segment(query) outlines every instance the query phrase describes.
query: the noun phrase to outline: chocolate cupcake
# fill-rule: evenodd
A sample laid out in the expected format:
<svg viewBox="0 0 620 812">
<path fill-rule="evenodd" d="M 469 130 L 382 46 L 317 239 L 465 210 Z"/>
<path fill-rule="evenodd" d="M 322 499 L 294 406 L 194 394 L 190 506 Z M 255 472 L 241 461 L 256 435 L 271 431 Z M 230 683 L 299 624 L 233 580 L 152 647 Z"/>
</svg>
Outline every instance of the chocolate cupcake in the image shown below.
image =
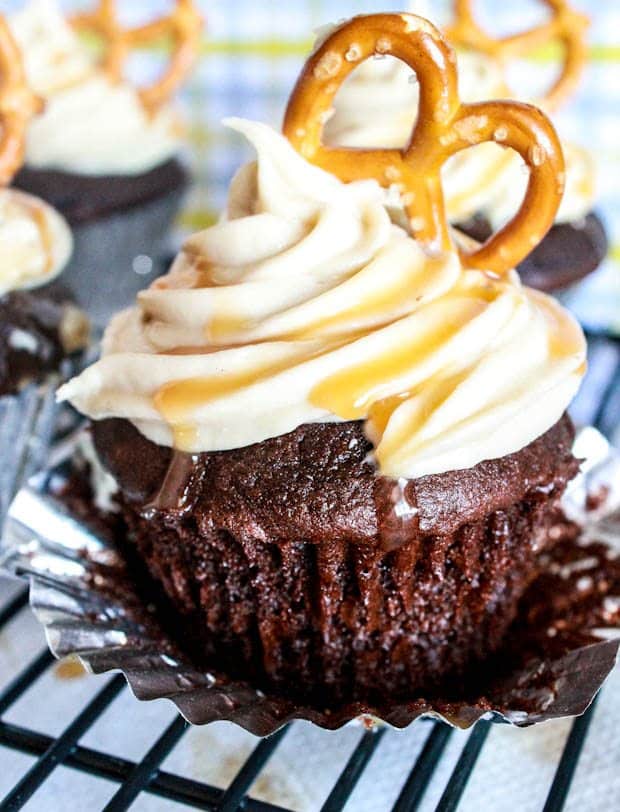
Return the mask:
<svg viewBox="0 0 620 812">
<path fill-rule="evenodd" d="M 200 19 L 191 0 L 178 2 L 170 17 L 139 29 L 124 31 L 108 4 L 89 14 L 66 21 L 54 0 L 32 0 L 10 18 L 11 27 L 23 54 L 30 85 L 45 101 L 45 110 L 31 123 L 28 133 L 25 165 L 14 181 L 17 187 L 45 199 L 59 210 L 74 228 L 74 256 L 62 279 L 62 292 L 68 291 L 102 328 L 112 312 L 132 302 L 135 293 L 160 271 L 170 227 L 182 201 L 188 175 L 179 158 L 183 128 L 167 102 L 193 62 L 201 32 Z M 176 46 L 169 70 L 155 86 L 139 90 L 123 79 L 116 46 L 122 37 L 125 45 L 145 45 L 151 28 L 172 34 Z M 75 29 L 85 28 L 103 36 L 104 60 L 99 65 Z"/>
<path fill-rule="evenodd" d="M 566 182 L 564 196 L 553 225 L 546 236 L 517 266 L 525 284 L 547 292 L 557 292 L 570 287 L 598 268 L 607 254 L 608 242 L 604 225 L 595 209 L 595 172 L 592 160 L 585 149 L 564 141 Z M 363 148 L 379 146 L 401 147 L 406 144 L 417 114 L 419 93 L 415 76 L 404 63 L 385 54 L 367 63 L 350 78 L 336 98 L 333 113 L 326 127 L 326 140 L 328 144 Z M 520 204 L 527 184 L 527 173 L 519 156 L 494 144 L 484 144 L 453 157 L 444 170 L 446 203 L 451 223 L 470 237 L 482 242 L 508 222 Z M 456 21 L 448 29 L 448 39 L 458 47 L 459 79 L 461 96 L 469 102 L 524 96 L 510 91 L 505 82 L 506 60 L 527 49 L 529 32 L 503 41 L 490 38 L 474 22 L 467 2 L 454 3 Z M 563 2 L 564 14 L 548 35 L 550 39 L 561 36 L 566 40 L 565 58 L 559 78 L 543 99 L 536 101 L 543 109 L 555 111 L 575 87 L 584 62 L 586 21 Z M 401 214 L 397 196 L 388 198 L 397 221 Z M 524 48 L 519 49 L 520 38 L 524 39 Z M 536 41 L 539 46 L 543 34 Z"/>
<path fill-rule="evenodd" d="M 526 241 L 550 226 L 560 201 L 562 158 L 555 133 L 541 112 L 505 101 L 488 106 L 489 123 L 480 139 L 491 138 L 501 116 L 509 143 L 543 160 L 530 161 L 533 183 L 519 218 L 479 250 L 459 255 L 431 179 L 444 159 L 469 143 L 458 135 L 470 112 L 458 101 L 452 52 L 432 24 L 412 15 L 372 15 L 354 19 L 335 30 L 309 60 L 289 104 L 283 137 L 260 123 L 230 121 L 256 147 L 257 161 L 242 168 L 232 182 L 227 211 L 220 223 L 190 238 L 169 273 L 139 295 L 136 307 L 117 316 L 105 332 L 103 359 L 61 388 L 60 395 L 90 417 L 98 459 L 115 480 L 127 547 L 150 577 L 146 589 L 197 663 L 251 678 L 255 685 L 328 707 L 358 698 L 379 702 L 433 695 L 497 648 L 514 618 L 520 596 L 540 570 L 539 554 L 551 544 L 559 498 L 579 466 L 571 452 L 573 429 L 565 412 L 585 370 L 585 342 L 579 326 L 553 299 L 523 286 L 510 268 Z M 321 143 L 321 123 L 340 82 L 357 62 L 387 50 L 423 72 L 426 120 L 418 123 L 409 151 L 357 152 L 327 149 Z M 403 180 L 407 230 L 391 223 L 380 187 L 397 173 Z"/>
</svg>

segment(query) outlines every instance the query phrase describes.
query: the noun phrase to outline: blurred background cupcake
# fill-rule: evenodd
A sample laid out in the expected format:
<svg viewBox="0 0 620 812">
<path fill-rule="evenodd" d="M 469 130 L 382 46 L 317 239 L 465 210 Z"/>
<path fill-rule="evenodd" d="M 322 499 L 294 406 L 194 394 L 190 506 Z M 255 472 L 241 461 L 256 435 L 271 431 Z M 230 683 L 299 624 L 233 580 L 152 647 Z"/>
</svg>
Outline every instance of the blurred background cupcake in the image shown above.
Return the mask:
<svg viewBox="0 0 620 812">
<path fill-rule="evenodd" d="M 183 128 L 169 101 L 193 65 L 201 35 L 201 19 L 191 0 L 177 2 L 169 10 L 169 15 L 144 26 L 127 28 L 119 18 L 113 2 L 93 3 L 88 12 L 66 16 L 56 0 L 31 0 L 21 5 L 10 17 L 10 26 L 23 54 L 28 79 L 34 91 L 44 99 L 45 109 L 30 125 L 27 138 L 25 165 L 14 181 L 18 187 L 51 202 L 74 227 L 74 255 L 61 284 L 85 308 L 96 325 L 101 325 L 113 311 L 129 303 L 136 291 L 163 269 L 161 264 L 171 224 L 181 205 L 188 175 L 179 157 L 182 146 Z M 172 45 L 168 64 L 151 85 L 135 87 L 125 74 L 125 64 L 134 49 L 153 42 Z"/>
</svg>

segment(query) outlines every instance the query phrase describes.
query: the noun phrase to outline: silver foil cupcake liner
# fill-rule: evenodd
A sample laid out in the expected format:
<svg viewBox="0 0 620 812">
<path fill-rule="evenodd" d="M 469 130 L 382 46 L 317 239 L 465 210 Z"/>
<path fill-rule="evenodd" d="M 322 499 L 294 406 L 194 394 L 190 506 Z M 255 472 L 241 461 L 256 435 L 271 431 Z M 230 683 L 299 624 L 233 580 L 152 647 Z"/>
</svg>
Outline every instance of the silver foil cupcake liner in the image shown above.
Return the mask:
<svg viewBox="0 0 620 812">
<path fill-rule="evenodd" d="M 165 194 L 153 201 L 73 227 L 74 248 L 71 260 L 58 279 L 49 285 L 50 294 L 66 297 L 84 310 L 95 328 L 101 331 L 116 312 L 133 304 L 137 293 L 167 270 L 165 258 L 169 252 L 170 228 L 181 207 L 184 197 L 184 189 Z"/>
<path fill-rule="evenodd" d="M 501 653 L 479 670 L 486 678 L 472 690 L 459 685 L 437 697 L 388 702 L 380 707 L 356 702 L 327 710 L 291 701 L 287 696 L 268 694 L 215 670 L 208 672 L 195 668 L 158 621 L 156 608 L 143 599 L 127 565 L 103 525 L 86 525 L 60 494 L 68 481 L 78 440 L 72 436 L 54 450 L 53 468 L 33 478 L 17 495 L 9 511 L 0 563 L 11 573 L 30 579 L 30 602 L 34 612 L 44 627 L 50 648 L 57 658 L 75 654 L 94 674 L 120 669 L 138 699 L 169 698 L 188 721 L 196 725 L 218 720 L 231 720 L 257 735 L 268 735 L 292 719 L 304 719 L 331 730 L 357 719 L 403 727 L 424 714 L 465 729 L 483 717 L 524 727 L 553 718 L 582 714 L 617 661 L 620 627 L 620 456 L 595 429 L 587 428 L 578 433 L 574 454 L 584 459 L 583 472 L 571 485 L 565 497 L 565 516 L 558 518 L 558 543 L 547 556 L 544 574 L 530 588 L 525 606 Z"/>
<path fill-rule="evenodd" d="M 0 530 L 1 530 L 10 505 L 18 490 L 38 471 L 47 464 L 47 454 L 54 435 L 57 416 L 59 407 L 55 404 L 55 391 L 61 376 L 52 376 L 44 382 L 31 384 L 15 395 L 5 395 L 0 397 Z"/>
</svg>

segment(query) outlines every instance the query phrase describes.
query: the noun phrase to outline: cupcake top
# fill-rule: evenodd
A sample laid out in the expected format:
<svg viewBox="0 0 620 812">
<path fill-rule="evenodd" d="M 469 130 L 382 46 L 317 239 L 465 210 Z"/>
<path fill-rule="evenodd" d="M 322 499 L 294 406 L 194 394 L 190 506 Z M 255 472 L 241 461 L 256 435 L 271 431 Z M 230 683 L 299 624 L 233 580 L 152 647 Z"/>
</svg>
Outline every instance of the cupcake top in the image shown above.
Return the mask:
<svg viewBox="0 0 620 812">
<path fill-rule="evenodd" d="M 32 168 L 64 171 L 69 173 L 99 176 L 141 174 L 167 161 L 178 152 L 182 131 L 177 117 L 169 105 L 165 105 L 154 111 L 147 109 L 138 90 L 126 80 L 118 80 L 98 64 L 94 55 L 63 16 L 56 0 L 30 0 L 24 8 L 9 18 L 13 34 L 22 52 L 28 79 L 32 87 L 45 101 L 45 110 L 30 124 L 26 147 L 26 164 Z"/>
<path fill-rule="evenodd" d="M 379 54 L 379 58 L 366 61 L 348 78 L 335 99 L 333 111 L 325 129 L 326 143 L 354 147 L 402 147 L 406 145 L 417 115 L 419 90 L 415 75 L 405 63 L 388 55 Z M 522 199 L 527 182 L 527 174 L 520 156 L 493 143 L 485 143 L 452 157 L 444 169 L 446 204 L 451 222 L 464 222 L 475 214 L 482 213 L 495 230 L 508 221 Z M 480 51 L 462 49 L 458 51 L 459 87 L 461 97 L 467 101 L 509 98 L 511 94 L 505 83 L 503 63 L 495 56 Z M 572 144 L 564 144 L 566 170 L 566 189 L 555 221 L 561 223 L 574 222 L 584 217 L 591 211 L 595 197 L 594 166 L 589 154 L 582 148 Z"/>
<path fill-rule="evenodd" d="M 257 150 L 258 160 L 242 168 L 232 182 L 227 210 L 221 222 L 189 239 L 169 274 L 140 295 L 137 306 L 117 316 L 106 332 L 102 359 L 61 389 L 60 396 L 94 419 L 121 417 L 129 419 L 148 439 L 189 452 L 224 450 L 252 444 L 290 431 L 305 422 L 363 419 L 380 473 L 395 477 L 411 477 L 463 468 L 516 451 L 546 431 L 559 419 L 578 387 L 585 365 L 585 342 L 579 326 L 553 299 L 523 287 L 514 271 L 501 278 L 483 271 L 465 270 L 456 250 L 431 250 L 390 221 L 379 185 L 373 180 L 345 183 L 304 160 L 282 136 L 261 124 L 235 120 L 228 123 L 245 134 Z"/>
<path fill-rule="evenodd" d="M 64 219 L 50 206 L 37 198 L 13 189 L 0 189 L 0 296 L 14 290 L 34 288 L 49 282 L 61 272 L 71 256 L 73 243 L 70 230 Z"/>
</svg>

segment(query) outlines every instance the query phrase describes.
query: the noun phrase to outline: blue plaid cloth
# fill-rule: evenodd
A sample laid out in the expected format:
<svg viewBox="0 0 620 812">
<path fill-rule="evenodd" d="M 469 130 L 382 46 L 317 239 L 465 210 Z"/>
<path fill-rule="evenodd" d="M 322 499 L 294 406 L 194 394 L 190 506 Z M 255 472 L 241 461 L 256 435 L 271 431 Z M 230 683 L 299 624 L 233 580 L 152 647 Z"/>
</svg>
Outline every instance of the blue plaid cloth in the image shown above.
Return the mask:
<svg viewBox="0 0 620 812">
<path fill-rule="evenodd" d="M 319 26 L 357 13 L 394 10 L 395 0 L 289 0 L 285 3 L 264 4 L 253 0 L 201 0 L 207 23 L 202 60 L 182 94 L 189 123 L 189 157 L 196 179 L 180 224 L 181 231 L 193 230 L 212 222 L 224 204 L 231 175 L 249 154 L 240 137 L 221 125 L 222 118 L 235 115 L 264 121 L 278 128 L 288 96 L 313 39 L 313 31 Z M 606 222 L 612 247 L 607 263 L 569 296 L 569 303 L 590 329 L 620 332 L 620 86 L 620 0 L 573 0 L 574 5 L 588 14 L 593 22 L 590 33 L 591 61 L 575 97 L 555 118 L 562 137 L 589 148 L 598 166 L 598 209 Z M 502 5 L 493 0 L 477 0 L 481 20 L 497 31 L 521 30 L 539 21 L 543 12 L 541 3 L 507 0 Z M 398 5 L 425 12 L 431 8 L 433 20 L 440 23 L 449 17 L 450 0 L 404 0 Z M 551 75 L 555 67 L 539 55 L 531 63 L 518 63 L 519 84 Z M 170 0 L 151 0 L 138 4 L 118 3 L 128 18 L 160 14 L 170 8 Z M 91 5 L 95 0 L 67 0 L 61 4 L 68 10 Z M 10 9 L 20 6 L 24 0 L 7 0 L 1 5 Z"/>
</svg>

